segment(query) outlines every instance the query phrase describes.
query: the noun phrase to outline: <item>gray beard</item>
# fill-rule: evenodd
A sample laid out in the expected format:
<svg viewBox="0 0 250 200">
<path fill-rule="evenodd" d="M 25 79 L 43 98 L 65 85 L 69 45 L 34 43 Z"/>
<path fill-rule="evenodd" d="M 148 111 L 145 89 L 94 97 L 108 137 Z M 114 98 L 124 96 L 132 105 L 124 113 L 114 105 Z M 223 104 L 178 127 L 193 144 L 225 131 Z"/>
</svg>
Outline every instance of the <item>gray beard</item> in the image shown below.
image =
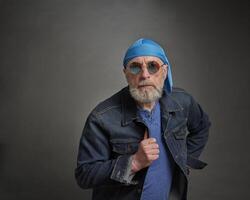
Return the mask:
<svg viewBox="0 0 250 200">
<path fill-rule="evenodd" d="M 151 103 L 156 101 L 161 98 L 163 91 L 163 84 L 161 87 L 157 87 L 152 89 L 153 90 L 142 90 L 142 91 L 136 88 L 129 86 L 129 90 L 132 97 L 137 101 L 141 103 Z"/>
</svg>

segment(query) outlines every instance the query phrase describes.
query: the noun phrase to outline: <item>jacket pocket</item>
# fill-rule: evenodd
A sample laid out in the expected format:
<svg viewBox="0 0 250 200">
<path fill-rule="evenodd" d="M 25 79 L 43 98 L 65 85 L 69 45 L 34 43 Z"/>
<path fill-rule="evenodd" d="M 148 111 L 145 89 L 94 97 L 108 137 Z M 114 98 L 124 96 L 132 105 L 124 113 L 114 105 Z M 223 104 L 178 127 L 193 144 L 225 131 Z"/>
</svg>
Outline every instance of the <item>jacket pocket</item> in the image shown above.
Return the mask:
<svg viewBox="0 0 250 200">
<path fill-rule="evenodd" d="M 112 151 L 119 154 L 134 154 L 138 149 L 138 145 L 140 141 L 139 141 L 135 139 L 128 138 L 124 139 L 120 139 L 120 138 L 118 139 L 111 139 L 110 142 L 112 147 Z"/>
<path fill-rule="evenodd" d="M 187 138 L 186 137 L 186 132 L 185 128 L 183 129 L 180 130 L 180 131 L 173 133 L 175 138 L 175 139 L 179 140 Z"/>
<path fill-rule="evenodd" d="M 182 122 L 178 125 L 171 131 L 175 138 L 175 139 L 179 140 L 184 139 L 186 138 L 187 132 L 186 120 Z"/>
</svg>

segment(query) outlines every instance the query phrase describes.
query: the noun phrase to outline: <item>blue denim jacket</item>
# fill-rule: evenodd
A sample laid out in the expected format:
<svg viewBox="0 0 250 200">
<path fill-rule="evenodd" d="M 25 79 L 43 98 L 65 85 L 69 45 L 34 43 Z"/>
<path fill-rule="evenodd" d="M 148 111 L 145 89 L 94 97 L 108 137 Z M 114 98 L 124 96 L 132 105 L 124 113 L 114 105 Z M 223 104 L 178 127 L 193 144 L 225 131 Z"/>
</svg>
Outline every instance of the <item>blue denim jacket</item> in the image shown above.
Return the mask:
<svg viewBox="0 0 250 200">
<path fill-rule="evenodd" d="M 139 200 L 140 198 L 145 177 L 148 168 L 144 168 L 135 174 L 131 175 L 131 167 L 132 155 L 138 150 L 138 145 L 143 138 L 144 132 L 146 127 L 137 114 L 137 109 L 136 104 L 129 92 L 128 87 L 126 87 L 108 99 L 102 102 L 91 112 L 86 121 L 80 141 L 75 177 L 79 186 L 84 189 L 93 188 L 92 200 Z M 162 131 L 167 147 L 168 147 L 175 162 L 175 167 L 169 200 L 183 200 L 187 199 L 187 190 L 190 168 L 197 169 L 203 169 L 207 164 L 198 159 L 208 139 L 208 134 L 210 123 L 208 117 L 192 96 L 182 89 L 174 87 L 172 93 L 163 92 L 163 96 L 160 100 L 161 110 Z"/>
</svg>

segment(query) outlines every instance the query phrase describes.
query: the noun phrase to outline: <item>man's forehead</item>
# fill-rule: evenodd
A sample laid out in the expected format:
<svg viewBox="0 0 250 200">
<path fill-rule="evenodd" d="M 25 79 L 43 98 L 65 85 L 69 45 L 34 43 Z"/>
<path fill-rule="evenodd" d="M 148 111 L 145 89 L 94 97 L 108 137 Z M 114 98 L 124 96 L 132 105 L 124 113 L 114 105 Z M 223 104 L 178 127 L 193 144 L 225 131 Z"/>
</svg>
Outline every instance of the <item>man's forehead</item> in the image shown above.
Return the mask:
<svg viewBox="0 0 250 200">
<path fill-rule="evenodd" d="M 135 62 L 139 62 L 140 63 L 150 61 L 158 61 L 159 63 L 163 63 L 160 58 L 153 56 L 138 56 L 140 57 L 136 57 L 130 60 L 128 64 Z"/>
</svg>

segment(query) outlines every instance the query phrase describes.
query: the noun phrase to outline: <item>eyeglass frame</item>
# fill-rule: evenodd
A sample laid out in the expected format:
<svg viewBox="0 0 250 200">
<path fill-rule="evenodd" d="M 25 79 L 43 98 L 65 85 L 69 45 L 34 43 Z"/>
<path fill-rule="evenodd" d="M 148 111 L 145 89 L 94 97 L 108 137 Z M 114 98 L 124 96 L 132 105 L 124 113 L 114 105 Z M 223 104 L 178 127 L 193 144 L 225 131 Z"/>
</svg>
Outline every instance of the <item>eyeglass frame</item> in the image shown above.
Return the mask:
<svg viewBox="0 0 250 200">
<path fill-rule="evenodd" d="M 159 64 L 160 63 L 154 60 L 151 61 L 149 61 L 146 63 L 147 67 L 146 66 L 147 72 L 151 75 L 153 75 L 157 73 L 158 71 L 159 73 L 160 68 L 164 66 L 165 64 L 167 68 L 168 65 L 166 63 L 160 64 Z M 143 64 L 139 62 L 132 62 L 131 64 L 125 67 L 126 71 L 127 69 L 129 73 L 135 76 L 139 75 L 143 70 L 142 69 Z M 159 65 L 159 66 L 158 70 L 154 73 L 150 73 L 148 70 L 148 63 L 150 62 L 154 62 L 158 63 Z M 139 72 L 134 74 L 135 73 L 133 73 L 128 69 L 131 65 L 132 64 L 135 63 L 140 64 L 140 68 L 141 68 Z"/>
</svg>

